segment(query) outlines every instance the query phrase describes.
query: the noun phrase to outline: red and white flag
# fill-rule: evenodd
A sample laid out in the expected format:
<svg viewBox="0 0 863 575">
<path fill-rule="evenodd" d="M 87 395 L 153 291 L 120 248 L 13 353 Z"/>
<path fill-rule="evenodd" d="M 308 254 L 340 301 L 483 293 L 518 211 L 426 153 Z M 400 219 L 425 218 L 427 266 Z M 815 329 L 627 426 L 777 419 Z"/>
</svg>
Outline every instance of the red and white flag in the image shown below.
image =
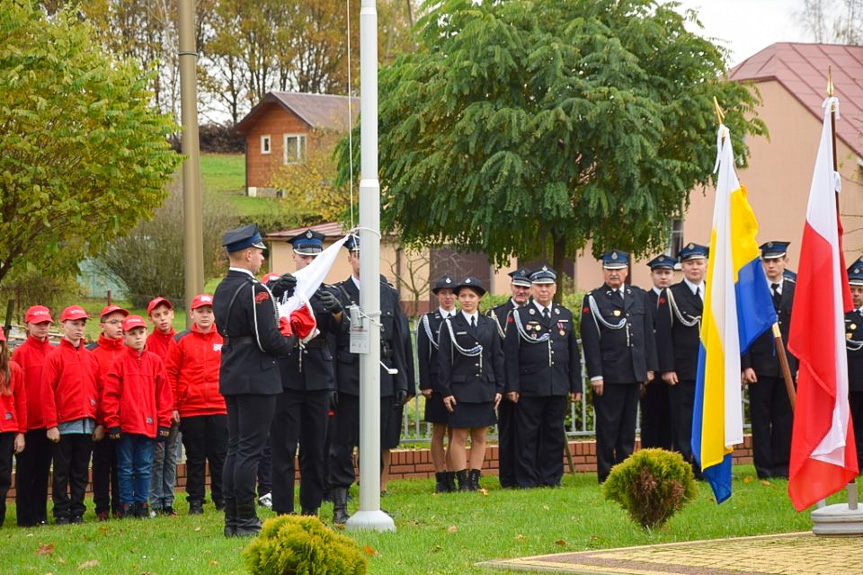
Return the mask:
<svg viewBox="0 0 863 575">
<path fill-rule="evenodd" d="M 844 340 L 844 313 L 852 307 L 841 242 L 842 234 L 835 193 L 839 190 L 839 175 L 833 168 L 833 137 L 830 118 L 831 110 L 835 105 L 838 114 L 838 99 L 829 97 L 824 104 L 825 110 L 824 123 L 811 186 L 801 251 L 788 345 L 789 350 L 800 360 L 790 462 L 788 492 L 793 505 L 799 511 L 840 490 L 858 474 L 855 443 L 849 407 L 847 359 Z"/>
</svg>

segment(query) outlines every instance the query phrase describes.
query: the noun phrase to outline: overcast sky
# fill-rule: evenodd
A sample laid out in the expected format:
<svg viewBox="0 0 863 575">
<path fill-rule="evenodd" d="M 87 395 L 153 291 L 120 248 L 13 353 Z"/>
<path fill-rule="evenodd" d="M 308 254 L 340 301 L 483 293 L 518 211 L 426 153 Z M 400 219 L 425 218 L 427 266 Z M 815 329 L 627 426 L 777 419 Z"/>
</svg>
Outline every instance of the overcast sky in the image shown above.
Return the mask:
<svg viewBox="0 0 863 575">
<path fill-rule="evenodd" d="M 735 65 L 773 43 L 782 41 L 797 42 L 807 42 L 812 41 L 796 22 L 795 13 L 800 11 L 804 0 L 678 0 L 682 7 L 696 10 L 703 27 L 702 35 L 724 41 L 723 45 L 731 50 L 731 66 Z"/>
</svg>

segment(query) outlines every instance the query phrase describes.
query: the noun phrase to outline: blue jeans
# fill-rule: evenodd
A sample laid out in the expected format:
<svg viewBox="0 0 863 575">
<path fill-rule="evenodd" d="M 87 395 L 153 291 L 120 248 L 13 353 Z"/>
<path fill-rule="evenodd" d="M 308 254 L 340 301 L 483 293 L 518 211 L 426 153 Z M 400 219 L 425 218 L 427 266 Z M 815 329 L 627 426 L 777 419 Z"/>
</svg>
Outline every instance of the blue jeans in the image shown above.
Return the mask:
<svg viewBox="0 0 863 575">
<path fill-rule="evenodd" d="M 179 424 L 172 423 L 169 436 L 167 441 L 157 443 L 154 454 L 149 497 L 149 505 L 151 509 L 158 510 L 173 506 L 174 498 L 174 490 L 176 479 L 176 467 L 181 445 L 179 435 Z"/>
<path fill-rule="evenodd" d="M 123 434 L 121 438 L 117 443 L 117 467 L 119 483 L 120 499 L 122 504 L 146 503 L 149 491 L 151 470 L 153 459 L 155 440 L 140 434 Z"/>
</svg>

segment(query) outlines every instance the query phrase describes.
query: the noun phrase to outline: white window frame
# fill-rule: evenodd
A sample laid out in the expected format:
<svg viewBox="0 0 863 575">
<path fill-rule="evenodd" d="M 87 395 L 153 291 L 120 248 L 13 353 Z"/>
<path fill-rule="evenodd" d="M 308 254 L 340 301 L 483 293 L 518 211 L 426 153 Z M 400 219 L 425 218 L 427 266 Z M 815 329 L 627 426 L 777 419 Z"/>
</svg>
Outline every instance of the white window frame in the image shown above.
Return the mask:
<svg viewBox="0 0 863 575">
<path fill-rule="evenodd" d="M 295 133 L 284 134 L 283 144 L 284 142 L 283 163 L 286 164 L 293 164 L 305 162 L 306 156 L 306 147 L 307 143 L 306 134 Z M 295 138 L 299 144 L 297 148 L 299 152 L 299 157 L 289 158 L 288 153 L 289 146 L 288 145 L 288 141 Z"/>
<path fill-rule="evenodd" d="M 684 221 L 682 217 L 680 218 L 672 218 L 668 224 L 670 229 L 668 247 L 666 251 L 666 254 L 673 258 L 677 259 L 678 251 L 684 246 Z M 675 264 L 675 269 L 680 269 L 680 263 Z"/>
<path fill-rule="evenodd" d="M 261 155 L 267 155 L 271 154 L 272 148 L 272 144 L 271 135 L 262 135 L 260 139 L 261 147 Z"/>
</svg>

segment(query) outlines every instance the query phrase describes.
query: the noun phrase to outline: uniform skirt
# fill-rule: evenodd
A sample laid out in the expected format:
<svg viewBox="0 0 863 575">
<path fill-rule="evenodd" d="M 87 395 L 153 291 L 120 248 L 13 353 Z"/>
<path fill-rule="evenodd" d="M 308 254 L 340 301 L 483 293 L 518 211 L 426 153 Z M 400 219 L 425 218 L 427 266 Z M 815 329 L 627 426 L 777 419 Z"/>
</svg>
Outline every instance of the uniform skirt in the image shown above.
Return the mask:
<svg viewBox="0 0 863 575">
<path fill-rule="evenodd" d="M 431 397 L 425 399 L 424 421 L 429 423 L 438 424 L 449 424 L 450 415 L 443 402 L 443 396 L 437 392 L 433 392 Z"/>
<path fill-rule="evenodd" d="M 451 428 L 472 428 L 492 426 L 496 424 L 497 421 L 494 409 L 494 402 L 472 403 L 461 402 L 456 404 L 454 410 L 449 416 L 448 426 Z"/>
</svg>

